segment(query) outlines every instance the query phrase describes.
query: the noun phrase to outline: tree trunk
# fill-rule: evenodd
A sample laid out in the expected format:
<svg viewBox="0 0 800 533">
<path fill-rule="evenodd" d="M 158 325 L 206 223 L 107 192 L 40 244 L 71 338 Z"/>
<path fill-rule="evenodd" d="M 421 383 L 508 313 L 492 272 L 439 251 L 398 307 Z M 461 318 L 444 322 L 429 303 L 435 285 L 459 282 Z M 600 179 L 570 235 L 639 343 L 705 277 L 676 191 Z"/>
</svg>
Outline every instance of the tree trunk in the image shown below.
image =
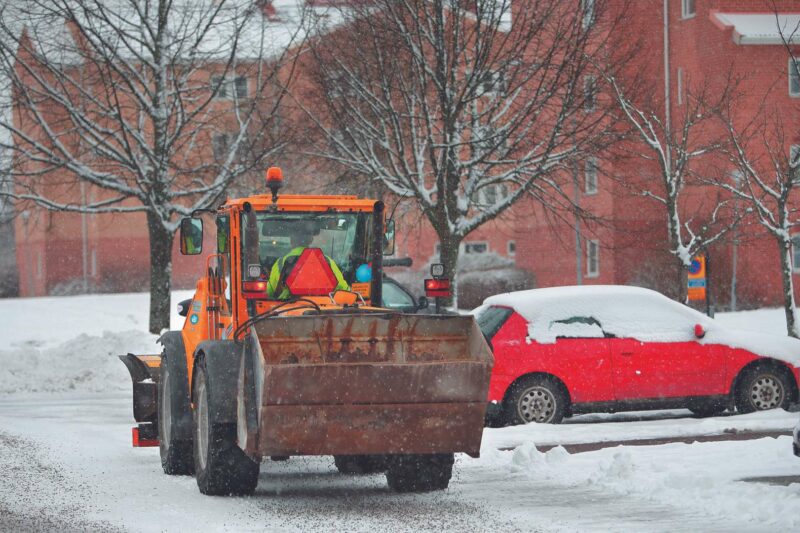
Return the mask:
<svg viewBox="0 0 800 533">
<path fill-rule="evenodd" d="M 154 334 L 158 334 L 162 331 L 170 328 L 171 286 L 173 233 L 164 228 L 158 216 L 148 211 L 147 217 L 150 251 L 150 304 L 149 331 Z"/>
<path fill-rule="evenodd" d="M 446 299 L 444 303 L 456 310 L 458 309 L 458 298 L 457 275 L 458 258 L 461 239 L 450 235 L 440 236 L 440 260 L 444 267 L 444 276 L 450 279 L 452 296 L 450 299 Z"/>
<path fill-rule="evenodd" d="M 788 335 L 796 338 L 800 337 L 800 332 L 798 328 L 797 312 L 795 304 L 793 281 L 793 269 L 791 253 L 792 247 L 791 241 L 783 238 L 779 238 L 778 243 L 781 261 L 781 268 L 783 291 L 784 308 Z"/>
</svg>

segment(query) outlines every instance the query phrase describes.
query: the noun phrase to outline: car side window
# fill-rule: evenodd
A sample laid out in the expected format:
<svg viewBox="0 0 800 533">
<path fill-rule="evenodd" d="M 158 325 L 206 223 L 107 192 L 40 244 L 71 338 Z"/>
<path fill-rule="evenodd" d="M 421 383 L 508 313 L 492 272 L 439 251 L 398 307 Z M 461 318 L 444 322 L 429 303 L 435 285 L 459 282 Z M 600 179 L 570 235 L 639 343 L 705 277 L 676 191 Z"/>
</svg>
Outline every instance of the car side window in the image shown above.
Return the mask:
<svg viewBox="0 0 800 533">
<path fill-rule="evenodd" d="M 549 326 L 549 333 L 557 339 L 574 338 L 603 338 L 607 336 L 598 320 L 590 316 L 575 316 L 552 321 Z"/>
<path fill-rule="evenodd" d="M 491 342 L 492 339 L 502 327 L 513 312 L 511 308 L 491 306 L 482 310 L 476 317 L 477 324 L 488 341 Z"/>
<path fill-rule="evenodd" d="M 401 310 L 408 312 L 413 312 L 416 308 L 416 304 L 412 296 L 393 283 L 384 281 L 382 285 L 383 299 L 383 306 L 390 309 Z"/>
</svg>

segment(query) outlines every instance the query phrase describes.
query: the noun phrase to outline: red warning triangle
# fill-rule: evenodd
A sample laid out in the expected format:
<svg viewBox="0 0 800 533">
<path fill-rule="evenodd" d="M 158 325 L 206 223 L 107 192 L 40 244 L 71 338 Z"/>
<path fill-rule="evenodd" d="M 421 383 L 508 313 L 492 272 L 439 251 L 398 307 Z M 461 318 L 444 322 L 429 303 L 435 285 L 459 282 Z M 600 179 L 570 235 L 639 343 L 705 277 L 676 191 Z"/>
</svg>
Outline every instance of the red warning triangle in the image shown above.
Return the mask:
<svg viewBox="0 0 800 533">
<path fill-rule="evenodd" d="M 301 254 L 286 280 L 286 286 L 293 295 L 298 296 L 326 295 L 333 291 L 338 284 L 337 280 L 321 249 L 317 248 L 307 248 Z"/>
</svg>

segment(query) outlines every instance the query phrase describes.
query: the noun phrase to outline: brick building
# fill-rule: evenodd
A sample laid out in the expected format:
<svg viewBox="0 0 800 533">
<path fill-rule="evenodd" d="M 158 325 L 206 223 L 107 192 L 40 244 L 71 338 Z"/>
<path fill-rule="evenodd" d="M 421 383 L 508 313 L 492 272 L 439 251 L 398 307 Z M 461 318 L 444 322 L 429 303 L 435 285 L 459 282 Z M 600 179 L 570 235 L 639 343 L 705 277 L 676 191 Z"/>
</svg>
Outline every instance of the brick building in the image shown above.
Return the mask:
<svg viewBox="0 0 800 533">
<path fill-rule="evenodd" d="M 518 268 L 532 272 L 538 287 L 584 283 L 644 284 L 670 293 L 671 278 L 665 273 L 672 259 L 667 250 L 664 214 L 646 198 L 632 196 L 621 183 L 651 170 L 640 161 L 601 159 L 574 168 L 575 189 L 571 193 L 577 204 L 599 217 L 596 223 L 575 222 L 568 213 L 555 217 L 531 203 L 520 203 L 507 214 L 470 234 L 461 246 L 463 255 L 497 255 L 513 261 Z M 800 21 L 800 0 L 777 0 L 777 15 L 768 0 L 637 0 L 628 4 L 630 31 L 617 36 L 622 47 L 635 40 L 642 50 L 639 57 L 654 85 L 661 88 L 657 104 L 667 113 L 679 117 L 689 87 L 708 81 L 711 87 L 725 80 L 731 69 L 743 77 L 738 112 L 742 120 L 758 110 L 766 95 L 785 110 L 785 120 L 800 132 L 800 80 L 790 74 L 788 51 L 779 37 L 779 23 L 791 33 Z M 113 290 L 137 290 L 147 283 L 147 232 L 143 215 L 77 215 L 31 210 L 16 220 L 17 259 L 21 296 L 35 296 L 75 286 Z M 759 227 L 750 225 L 708 250 L 712 265 L 711 282 L 715 301 L 721 306 L 778 304 L 781 288 L 776 247 Z M 437 258 L 437 240 L 431 228 L 411 209 L 401 221 L 398 255 L 412 257 L 418 270 Z M 325 186 L 327 177 L 316 172 L 299 180 L 303 165 L 288 165 L 288 190 L 302 191 Z M 175 256 L 174 279 L 176 286 L 189 286 L 196 272 L 196 263 Z M 699 213 L 707 209 L 712 190 L 696 189 L 685 210 Z M 279 25 L 284 2 L 275 2 L 267 15 Z M 732 173 L 721 160 L 707 163 L 716 171 Z M 500 186 L 488 196 L 507 193 Z M 790 144 L 800 144 L 800 133 Z"/>
</svg>

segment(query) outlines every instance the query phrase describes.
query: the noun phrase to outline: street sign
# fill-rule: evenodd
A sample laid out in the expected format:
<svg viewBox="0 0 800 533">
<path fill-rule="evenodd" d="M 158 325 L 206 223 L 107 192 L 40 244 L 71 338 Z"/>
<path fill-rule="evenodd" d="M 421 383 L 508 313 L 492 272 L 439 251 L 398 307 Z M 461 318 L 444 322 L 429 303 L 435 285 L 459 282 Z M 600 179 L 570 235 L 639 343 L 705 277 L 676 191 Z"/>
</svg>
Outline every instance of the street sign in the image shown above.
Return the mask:
<svg viewBox="0 0 800 533">
<path fill-rule="evenodd" d="M 706 259 L 704 255 L 698 255 L 693 258 L 692 263 L 689 268 L 688 277 L 688 301 L 705 301 L 707 285 L 706 276 Z"/>
</svg>

